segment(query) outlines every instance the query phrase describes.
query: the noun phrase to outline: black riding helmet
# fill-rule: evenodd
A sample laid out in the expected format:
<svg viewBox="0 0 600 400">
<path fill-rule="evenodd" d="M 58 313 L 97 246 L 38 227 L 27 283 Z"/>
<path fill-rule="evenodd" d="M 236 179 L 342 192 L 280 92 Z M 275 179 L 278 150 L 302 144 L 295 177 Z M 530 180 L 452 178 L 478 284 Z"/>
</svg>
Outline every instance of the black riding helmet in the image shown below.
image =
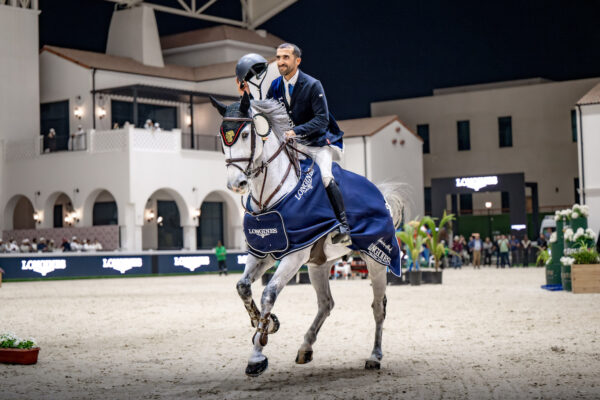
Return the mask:
<svg viewBox="0 0 600 400">
<path fill-rule="evenodd" d="M 240 58 L 236 66 L 235 72 L 237 77 L 240 82 L 248 81 L 254 77 L 260 77 L 260 75 L 266 71 L 268 64 L 266 59 L 262 56 L 258 54 L 254 53 L 249 53 Z"/>
</svg>

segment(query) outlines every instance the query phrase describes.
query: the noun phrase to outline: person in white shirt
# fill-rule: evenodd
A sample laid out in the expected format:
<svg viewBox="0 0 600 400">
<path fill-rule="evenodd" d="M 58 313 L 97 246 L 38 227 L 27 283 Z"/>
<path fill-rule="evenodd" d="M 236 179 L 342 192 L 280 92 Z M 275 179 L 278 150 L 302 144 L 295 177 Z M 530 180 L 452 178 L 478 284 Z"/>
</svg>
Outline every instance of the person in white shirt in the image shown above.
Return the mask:
<svg viewBox="0 0 600 400">
<path fill-rule="evenodd" d="M 153 125 L 152 120 L 148 119 L 147 119 L 144 125 L 144 129 L 148 130 L 152 130 L 153 129 Z"/>
<path fill-rule="evenodd" d="M 82 246 L 79 242 L 76 236 L 74 236 L 72 237 L 71 246 L 71 251 L 78 252 L 82 251 Z"/>
<path fill-rule="evenodd" d="M 161 131 L 161 130 L 160 126 L 158 122 L 156 122 L 155 121 L 153 130 L 157 132 Z"/>
<path fill-rule="evenodd" d="M 351 268 L 350 263 L 348 260 L 347 256 L 344 256 L 335 264 L 334 269 L 334 279 L 336 279 L 338 275 L 338 273 L 347 280 L 351 274 Z"/>
<path fill-rule="evenodd" d="M 102 245 L 98 240 L 99 239 L 94 239 L 94 241 L 93 246 L 94 246 L 96 251 L 101 251 L 103 250 L 103 246 Z"/>
<path fill-rule="evenodd" d="M 74 151 L 85 150 L 85 132 L 82 127 L 82 125 L 78 125 L 78 128 L 76 132 L 71 134 L 69 139 L 69 143 L 68 145 L 70 150 Z"/>
<path fill-rule="evenodd" d="M 8 251 L 6 244 L 2 241 L 4 240 L 0 239 L 0 253 L 4 253 L 8 252 Z"/>
<path fill-rule="evenodd" d="M 20 251 L 19 247 L 14 239 L 11 239 L 8 245 L 7 246 L 7 252 L 12 253 L 17 253 Z"/>
<path fill-rule="evenodd" d="M 32 250 L 29 239 L 25 238 L 24 240 L 23 238 L 20 248 L 20 252 L 24 253 L 28 253 L 32 251 Z"/>
</svg>

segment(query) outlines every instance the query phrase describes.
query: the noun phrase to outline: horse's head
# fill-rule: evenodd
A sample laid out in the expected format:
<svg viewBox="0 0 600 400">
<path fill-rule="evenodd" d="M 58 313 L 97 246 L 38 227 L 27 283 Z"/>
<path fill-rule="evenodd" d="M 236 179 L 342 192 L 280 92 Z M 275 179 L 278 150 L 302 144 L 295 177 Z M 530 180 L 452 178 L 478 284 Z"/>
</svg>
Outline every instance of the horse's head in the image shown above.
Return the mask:
<svg viewBox="0 0 600 400">
<path fill-rule="evenodd" d="M 257 116 L 253 119 L 249 96 L 245 93 L 240 102 L 234 103 L 228 106 L 223 104 L 211 97 L 211 103 L 224 118 L 220 128 L 220 135 L 226 159 L 227 169 L 227 187 L 234 192 L 242 194 L 247 193 L 249 180 L 255 168 L 256 161 L 260 158 L 263 146 L 259 145 L 260 137 L 270 133 L 264 129 L 265 122 Z M 267 128 L 269 130 L 268 122 L 266 122 Z"/>
</svg>

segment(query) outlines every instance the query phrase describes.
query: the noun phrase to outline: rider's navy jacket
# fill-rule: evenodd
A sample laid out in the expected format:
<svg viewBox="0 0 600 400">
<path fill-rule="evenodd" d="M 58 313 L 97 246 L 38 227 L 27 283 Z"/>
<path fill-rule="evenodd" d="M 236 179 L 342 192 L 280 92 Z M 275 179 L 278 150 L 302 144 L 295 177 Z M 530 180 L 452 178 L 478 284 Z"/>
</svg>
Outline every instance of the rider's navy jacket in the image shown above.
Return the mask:
<svg viewBox="0 0 600 400">
<path fill-rule="evenodd" d="M 293 129 L 297 135 L 301 137 L 307 146 L 317 146 L 321 147 L 330 144 L 335 144 L 341 147 L 341 141 L 343 134 L 332 115 L 329 112 L 324 90 L 320 82 L 316 79 L 298 70 L 298 78 L 293 88 L 290 103 L 288 104 L 285 94 L 285 86 L 282 75 L 273 81 L 267 93 L 266 98 L 274 98 L 284 103 L 292 120 L 296 126 Z"/>
</svg>

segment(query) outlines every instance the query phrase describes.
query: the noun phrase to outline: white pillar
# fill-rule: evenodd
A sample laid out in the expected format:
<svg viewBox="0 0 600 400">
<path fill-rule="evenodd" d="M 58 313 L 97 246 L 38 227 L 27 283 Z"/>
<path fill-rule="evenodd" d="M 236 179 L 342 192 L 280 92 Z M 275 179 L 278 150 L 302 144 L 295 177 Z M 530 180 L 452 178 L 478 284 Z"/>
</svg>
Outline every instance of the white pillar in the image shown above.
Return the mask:
<svg viewBox="0 0 600 400">
<path fill-rule="evenodd" d="M 184 249 L 193 250 L 197 250 L 197 234 L 196 236 L 197 230 L 196 231 L 197 225 L 183 225 L 183 245 Z"/>
<path fill-rule="evenodd" d="M 120 227 L 121 239 L 121 248 L 126 251 L 142 251 L 142 225 L 137 221 L 135 208 L 135 204 L 130 203 L 125 205 L 125 208 L 123 214 L 124 218 Z"/>
</svg>

